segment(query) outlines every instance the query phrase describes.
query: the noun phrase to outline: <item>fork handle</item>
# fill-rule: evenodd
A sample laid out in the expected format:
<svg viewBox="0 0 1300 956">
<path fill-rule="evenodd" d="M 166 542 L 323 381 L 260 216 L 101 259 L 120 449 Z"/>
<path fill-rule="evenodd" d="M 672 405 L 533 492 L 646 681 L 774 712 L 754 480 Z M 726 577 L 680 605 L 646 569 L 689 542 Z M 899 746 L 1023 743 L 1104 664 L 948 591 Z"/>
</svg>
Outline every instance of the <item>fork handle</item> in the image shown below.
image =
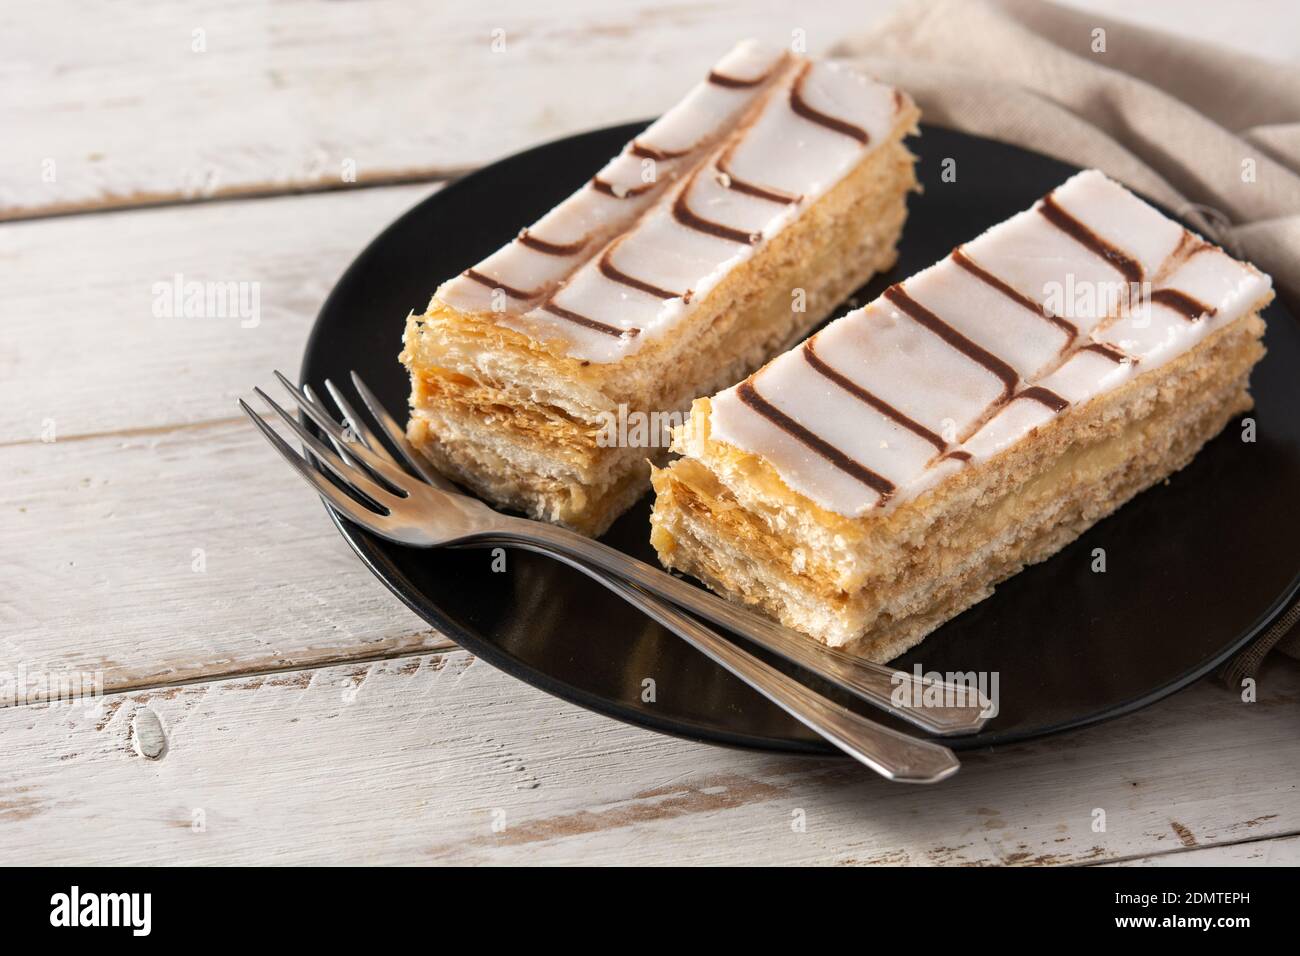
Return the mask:
<svg viewBox="0 0 1300 956">
<path fill-rule="evenodd" d="M 881 725 L 844 708 L 746 652 L 674 606 L 621 579 L 609 577 L 588 564 L 533 543 L 519 542 L 518 546 L 543 553 L 577 569 L 627 601 L 767 698 L 839 749 L 886 778 L 897 782 L 933 783 L 952 775 L 961 765 L 952 751 L 939 744 L 915 738 Z"/>
<path fill-rule="evenodd" d="M 611 547 L 557 526 L 505 516 L 491 535 L 492 539 L 521 546 L 540 545 L 536 550 L 578 559 L 615 575 L 747 639 L 797 665 L 849 691 L 876 707 L 934 734 L 949 735 L 979 731 L 990 715 L 988 702 L 971 687 L 931 681 L 903 671 L 883 666 L 812 643 L 807 637 L 731 603 Z M 924 706 L 900 706 L 895 700 L 925 702 Z M 934 687 L 943 691 L 941 703 L 932 702 Z"/>
</svg>

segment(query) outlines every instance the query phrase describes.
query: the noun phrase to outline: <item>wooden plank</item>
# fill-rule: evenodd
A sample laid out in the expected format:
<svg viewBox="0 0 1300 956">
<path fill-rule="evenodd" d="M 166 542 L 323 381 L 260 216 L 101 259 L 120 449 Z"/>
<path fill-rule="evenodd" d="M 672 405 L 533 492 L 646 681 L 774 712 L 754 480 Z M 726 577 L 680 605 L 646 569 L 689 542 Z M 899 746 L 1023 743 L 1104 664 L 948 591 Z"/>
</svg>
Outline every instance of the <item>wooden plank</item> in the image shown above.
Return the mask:
<svg viewBox="0 0 1300 956">
<path fill-rule="evenodd" d="M 0 531 L 6 590 L 0 597 L 0 669 L 98 675 L 109 690 L 441 647 L 447 645 L 370 576 L 339 540 L 317 499 L 295 479 L 242 417 L 235 403 L 257 383 L 275 390 L 271 368 L 295 372 L 314 316 L 334 281 L 370 236 L 430 191 L 426 185 L 19 222 L 0 229 L 0 257 L 6 260 L 4 339 L 0 351 Z M 259 291 L 255 322 L 238 313 L 200 317 L 154 313 L 155 283 L 170 287 L 179 273 L 185 282 L 250 283 Z M 395 360 L 403 315 L 390 316 Z"/>
<path fill-rule="evenodd" d="M 147 431 L 48 444 L 28 443 L 0 449 L 5 480 L 0 489 L 0 564 L 5 586 L 0 602 L 0 671 L 23 672 L 33 698 L 60 687 L 42 675 L 97 675 L 108 690 L 449 646 L 375 580 L 335 532 L 319 500 L 282 463 L 242 416 L 236 420 L 161 432 Z"/>
<path fill-rule="evenodd" d="M 1131 867 L 1166 867 L 1173 866 L 1190 867 L 1261 866 L 1300 866 L 1300 836 L 1287 836 L 1268 839 L 1251 840 L 1182 852 L 1160 854 L 1107 865 Z"/>
<path fill-rule="evenodd" d="M 4 265 L 0 352 L 0 458 L 7 444 L 55 438 L 46 461 L 56 461 L 66 441 L 79 436 L 225 420 L 240 415 L 235 402 L 256 384 L 269 385 L 273 367 L 296 374 L 307 334 L 326 295 L 345 268 L 375 234 L 436 187 L 410 186 L 148 210 L 10 224 L 0 231 L 0 260 Z M 233 285 L 234 292 L 189 316 L 175 305 L 176 277 L 224 293 Z M 374 319 L 391 322 L 395 362 L 404 314 Z M 443 277 L 429 276 L 429 294 Z"/>
<path fill-rule="evenodd" d="M 772 0 L 757 3 L 570 0 L 561 6 L 516 0 L 487 4 L 427 4 L 416 0 L 358 3 L 139 0 L 125 5 L 88 5 L 80 0 L 49 0 L 36 6 L 9 3 L 0 8 L 0 129 L 12 131 L 0 156 L 0 219 L 149 203 L 444 177 L 560 135 L 659 114 L 738 39 L 751 35 L 784 45 L 800 29 L 815 53 L 896 4 L 896 0 L 848 0 L 796 6 Z"/>
<path fill-rule="evenodd" d="M 810 52 L 822 52 L 843 37 L 866 30 L 898 5 L 898 0 L 834 0 L 813 4 L 719 0 L 714 3 L 582 0 L 551 4 L 514 0 L 485 4 L 429 4 L 413 0 L 357 3 L 140 0 L 118 5 L 48 0 L 0 6 L 0 128 L 9 132 L 0 160 L 0 219 L 219 196 L 251 195 L 445 177 L 532 144 L 578 131 L 656 114 L 672 103 L 733 41 L 748 35 L 783 44 L 802 29 Z M 1278 29 L 1275 16 L 1241 17 L 1227 7 L 1188 18 L 1182 0 L 1152 0 L 1138 7 L 1125 0 L 1077 0 L 1075 5 L 1224 43 L 1247 52 L 1292 59 L 1299 53 L 1296 30 Z"/>
<path fill-rule="evenodd" d="M 1265 670 L 1255 705 L 1206 682 L 1121 722 L 967 758 L 957 778 L 933 788 L 890 786 L 846 761 L 794 758 L 717 749 L 655 735 L 573 708 L 514 681 L 459 650 L 440 654 L 109 696 L 97 708 L 37 705 L 0 710 L 6 758 L 0 770 L 0 856 L 6 861 L 369 863 L 614 863 L 1057 864 L 1130 860 L 1300 833 L 1293 703 L 1300 694 L 1300 666 L 1280 660 Z M 131 736 L 142 707 L 154 711 L 167 741 L 158 760 L 142 757 Z M 1105 810 L 1105 832 L 1093 831 L 1096 809 Z"/>
</svg>

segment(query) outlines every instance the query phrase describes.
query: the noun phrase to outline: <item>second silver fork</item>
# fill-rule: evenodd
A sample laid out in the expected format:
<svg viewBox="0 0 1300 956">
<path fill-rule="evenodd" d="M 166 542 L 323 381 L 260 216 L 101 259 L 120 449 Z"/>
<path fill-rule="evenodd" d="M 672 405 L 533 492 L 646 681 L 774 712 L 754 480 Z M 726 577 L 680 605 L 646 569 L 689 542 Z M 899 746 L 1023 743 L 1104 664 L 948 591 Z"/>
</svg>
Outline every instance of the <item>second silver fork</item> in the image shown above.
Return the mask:
<svg viewBox="0 0 1300 956">
<path fill-rule="evenodd" d="M 502 543 L 561 558 L 585 573 L 611 573 L 747 639 L 864 700 L 931 733 L 942 736 L 970 733 L 981 729 L 990 714 L 990 704 L 973 686 L 952 684 L 863 660 L 815 643 L 785 627 L 600 542 L 548 523 L 503 515 L 463 493 L 443 477 L 409 444 L 402 429 L 355 371 L 351 380 L 371 417 L 408 467 L 459 506 L 473 511 L 478 526 L 468 547 Z M 343 434 L 331 418 L 290 381 L 277 371 L 277 378 L 310 418 L 329 435 L 336 449 Z M 333 400 L 360 442 L 387 455 L 378 439 L 339 390 L 326 381 Z M 895 703 L 899 701 L 926 701 L 924 707 Z"/>
<path fill-rule="evenodd" d="M 551 526 L 501 515 L 475 499 L 458 493 L 407 444 L 400 428 L 356 376 L 353 383 L 389 441 L 424 481 L 416 480 L 397 462 L 337 389 L 326 383 L 352 431 L 348 433 L 304 393 L 277 372 L 279 379 L 305 412 L 327 435 L 336 451 L 325 446 L 263 392 L 258 393 L 311 449 L 314 458 L 373 505 L 365 506 L 341 490 L 290 449 L 244 402 L 240 404 L 281 454 L 344 516 L 384 537 L 417 546 L 433 546 L 473 539 L 477 544 L 495 540 L 541 551 L 583 571 L 683 638 L 863 762 L 894 779 L 921 781 L 940 779 L 957 769 L 956 759 L 947 749 L 883 728 L 827 700 L 786 675 L 756 660 L 680 611 L 642 590 L 640 575 L 663 597 L 665 589 L 685 588 L 679 603 L 749 637 L 754 623 L 771 626 L 759 630 L 757 642 L 824 676 L 854 690 L 861 696 L 884 693 L 880 681 L 888 675 L 890 688 L 897 685 L 896 672 L 839 655 L 821 656 L 800 637 L 791 645 L 789 633 L 690 585 L 582 537 L 573 535 Z M 902 714 L 921 724 L 933 723 L 943 730 L 973 729 L 982 722 L 976 703 Z M 608 572 L 609 552 L 623 559 L 613 580 L 573 552 L 595 553 Z M 826 659 L 838 666 L 825 673 Z"/>
</svg>

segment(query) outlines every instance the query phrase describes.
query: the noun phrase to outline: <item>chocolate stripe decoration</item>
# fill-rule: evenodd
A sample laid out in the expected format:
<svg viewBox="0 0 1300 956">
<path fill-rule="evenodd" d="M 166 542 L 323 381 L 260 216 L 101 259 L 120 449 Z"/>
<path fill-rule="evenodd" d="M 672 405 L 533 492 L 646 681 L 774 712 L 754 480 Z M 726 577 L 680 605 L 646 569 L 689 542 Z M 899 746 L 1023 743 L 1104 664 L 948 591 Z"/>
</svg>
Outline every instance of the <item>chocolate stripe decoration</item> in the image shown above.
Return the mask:
<svg viewBox="0 0 1300 956">
<path fill-rule="evenodd" d="M 1142 266 L 1133 258 L 1098 235 L 1060 206 L 1054 198 L 1053 194 L 1048 193 L 1037 207 L 1038 211 L 1053 225 L 1108 262 L 1117 269 L 1131 282 L 1141 282 L 1143 278 Z"/>
<path fill-rule="evenodd" d="M 954 460 L 963 462 L 967 462 L 971 460 L 972 456 L 969 452 L 958 449 L 949 452 L 942 456 L 941 460 Z"/>
<path fill-rule="evenodd" d="M 742 244 L 755 245 L 762 237 L 756 233 L 749 233 L 699 216 L 689 208 L 687 197 L 695 182 L 697 174 L 693 174 L 675 198 L 672 208 L 673 218 L 682 225 L 700 232 Z"/>
<path fill-rule="evenodd" d="M 563 244 L 552 243 L 538 238 L 530 233 L 529 229 L 524 229 L 519 234 L 518 241 L 526 247 L 548 255 L 559 256 L 567 256 L 576 255 L 586 246 L 588 241 L 585 237 L 573 243 Z"/>
<path fill-rule="evenodd" d="M 597 176 L 590 181 L 595 190 L 602 193 L 618 199 L 630 198 L 642 195 L 655 187 L 657 183 L 651 182 L 628 188 L 621 194 L 615 191 L 615 186 Z"/>
<path fill-rule="evenodd" d="M 1177 312 L 1186 319 L 1194 322 L 1204 316 L 1214 316 L 1217 310 L 1199 301 L 1190 295 L 1173 288 L 1163 288 L 1152 292 L 1150 298 L 1152 303 L 1163 305 Z"/>
<path fill-rule="evenodd" d="M 1090 351 L 1101 355 L 1118 364 L 1127 362 L 1136 363 L 1137 359 L 1129 356 L 1118 348 L 1107 343 L 1093 342 L 1081 347 L 1080 351 Z"/>
<path fill-rule="evenodd" d="M 530 291 L 518 289 L 504 284 L 471 268 L 466 270 L 462 274 L 466 277 L 493 290 L 500 289 L 509 297 L 521 300 L 527 300 L 539 297 L 544 293 L 542 289 Z"/>
<path fill-rule="evenodd" d="M 640 329 L 636 328 L 623 329 L 600 322 L 549 302 L 542 306 L 543 310 L 573 323 L 613 337 L 634 337 L 640 333 Z"/>
<path fill-rule="evenodd" d="M 843 452 L 797 422 L 758 394 L 750 379 L 737 386 L 737 397 L 749 408 L 817 453 L 837 468 L 874 490 L 881 496 L 881 504 L 895 492 L 894 484 L 848 456 Z"/>
<path fill-rule="evenodd" d="M 884 296 L 903 312 L 937 335 L 950 345 L 990 371 L 1003 382 L 1004 388 L 1001 400 L 1008 400 L 1019 381 L 1019 377 L 1012 367 L 996 356 L 977 345 L 950 326 L 932 312 L 922 306 L 908 295 L 900 282 L 890 287 L 884 292 Z"/>
<path fill-rule="evenodd" d="M 1038 316 L 1055 325 L 1067 333 L 1068 337 L 1067 345 L 1078 337 L 1078 327 L 1066 320 L 1055 315 L 976 263 L 965 254 L 961 247 L 957 247 L 950 256 L 954 263 L 999 292 Z"/>
<path fill-rule="evenodd" d="M 717 161 L 716 168 L 723 178 L 723 185 L 727 188 L 748 195 L 773 202 L 789 205 L 801 201 L 802 196 L 773 188 L 758 185 L 739 178 L 729 169 L 729 160 L 731 151 L 730 149 Z"/>
<path fill-rule="evenodd" d="M 612 255 L 617 245 L 610 246 L 601 257 L 598 265 L 601 272 L 605 277 L 613 281 L 639 290 L 664 300 L 679 298 L 689 302 L 690 291 L 679 293 L 656 286 L 632 276 L 617 268 L 612 261 Z"/>
<path fill-rule="evenodd" d="M 802 351 L 804 358 L 814 370 L 886 417 L 934 445 L 939 452 L 943 452 L 948 445 L 940 436 L 882 400 L 826 363 L 815 353 L 815 336 L 805 341 Z"/>
<path fill-rule="evenodd" d="M 1065 399 L 1051 390 L 1041 386 L 1031 386 L 1015 395 L 1015 399 L 1023 399 L 1035 401 L 1049 408 L 1054 412 L 1059 412 L 1068 407 L 1070 403 Z"/>
<path fill-rule="evenodd" d="M 804 98 L 802 90 L 803 83 L 812 66 L 809 62 L 801 70 L 791 88 L 789 101 L 791 108 L 796 115 L 836 132 L 849 136 L 865 146 L 869 140 L 869 133 L 860 127 L 820 111 L 809 105 Z"/>
<path fill-rule="evenodd" d="M 679 158 L 687 155 L 693 150 L 689 149 L 673 151 L 661 149 L 644 144 L 634 139 L 629 150 L 632 155 L 643 158 L 647 158 L 659 161 L 664 161 Z"/>
<path fill-rule="evenodd" d="M 711 70 L 706 80 L 711 84 L 730 89 L 745 89 L 757 87 L 765 81 L 771 74 L 771 70 L 754 79 L 737 78 L 722 73 L 716 70 Z"/>
<path fill-rule="evenodd" d="M 1186 261 L 1208 246 L 1199 236 L 1184 228 L 1180 241 L 1169 261 L 1176 263 Z"/>
</svg>

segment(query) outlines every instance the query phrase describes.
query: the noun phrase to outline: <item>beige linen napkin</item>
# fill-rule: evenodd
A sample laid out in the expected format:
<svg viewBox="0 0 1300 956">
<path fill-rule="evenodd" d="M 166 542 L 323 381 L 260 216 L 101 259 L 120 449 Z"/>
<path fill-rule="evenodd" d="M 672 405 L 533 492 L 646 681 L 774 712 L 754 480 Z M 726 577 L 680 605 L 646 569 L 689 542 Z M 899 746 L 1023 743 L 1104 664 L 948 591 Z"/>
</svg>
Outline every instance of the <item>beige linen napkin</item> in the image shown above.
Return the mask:
<svg viewBox="0 0 1300 956">
<path fill-rule="evenodd" d="M 1269 272 L 1292 307 L 1300 303 L 1300 70 L 1118 21 L 1033 0 L 913 0 L 869 34 L 841 42 L 831 54 L 860 61 L 871 72 L 908 90 L 922 108 L 924 120 L 1033 149 L 1080 166 L 1095 166 L 1179 213 L 1221 244 Z M 1300 609 L 1294 609 L 1224 669 L 1224 678 L 1234 684 L 1250 675 L 1273 646 L 1300 657 L 1300 634 L 1290 633 L 1300 617 Z"/>
</svg>

